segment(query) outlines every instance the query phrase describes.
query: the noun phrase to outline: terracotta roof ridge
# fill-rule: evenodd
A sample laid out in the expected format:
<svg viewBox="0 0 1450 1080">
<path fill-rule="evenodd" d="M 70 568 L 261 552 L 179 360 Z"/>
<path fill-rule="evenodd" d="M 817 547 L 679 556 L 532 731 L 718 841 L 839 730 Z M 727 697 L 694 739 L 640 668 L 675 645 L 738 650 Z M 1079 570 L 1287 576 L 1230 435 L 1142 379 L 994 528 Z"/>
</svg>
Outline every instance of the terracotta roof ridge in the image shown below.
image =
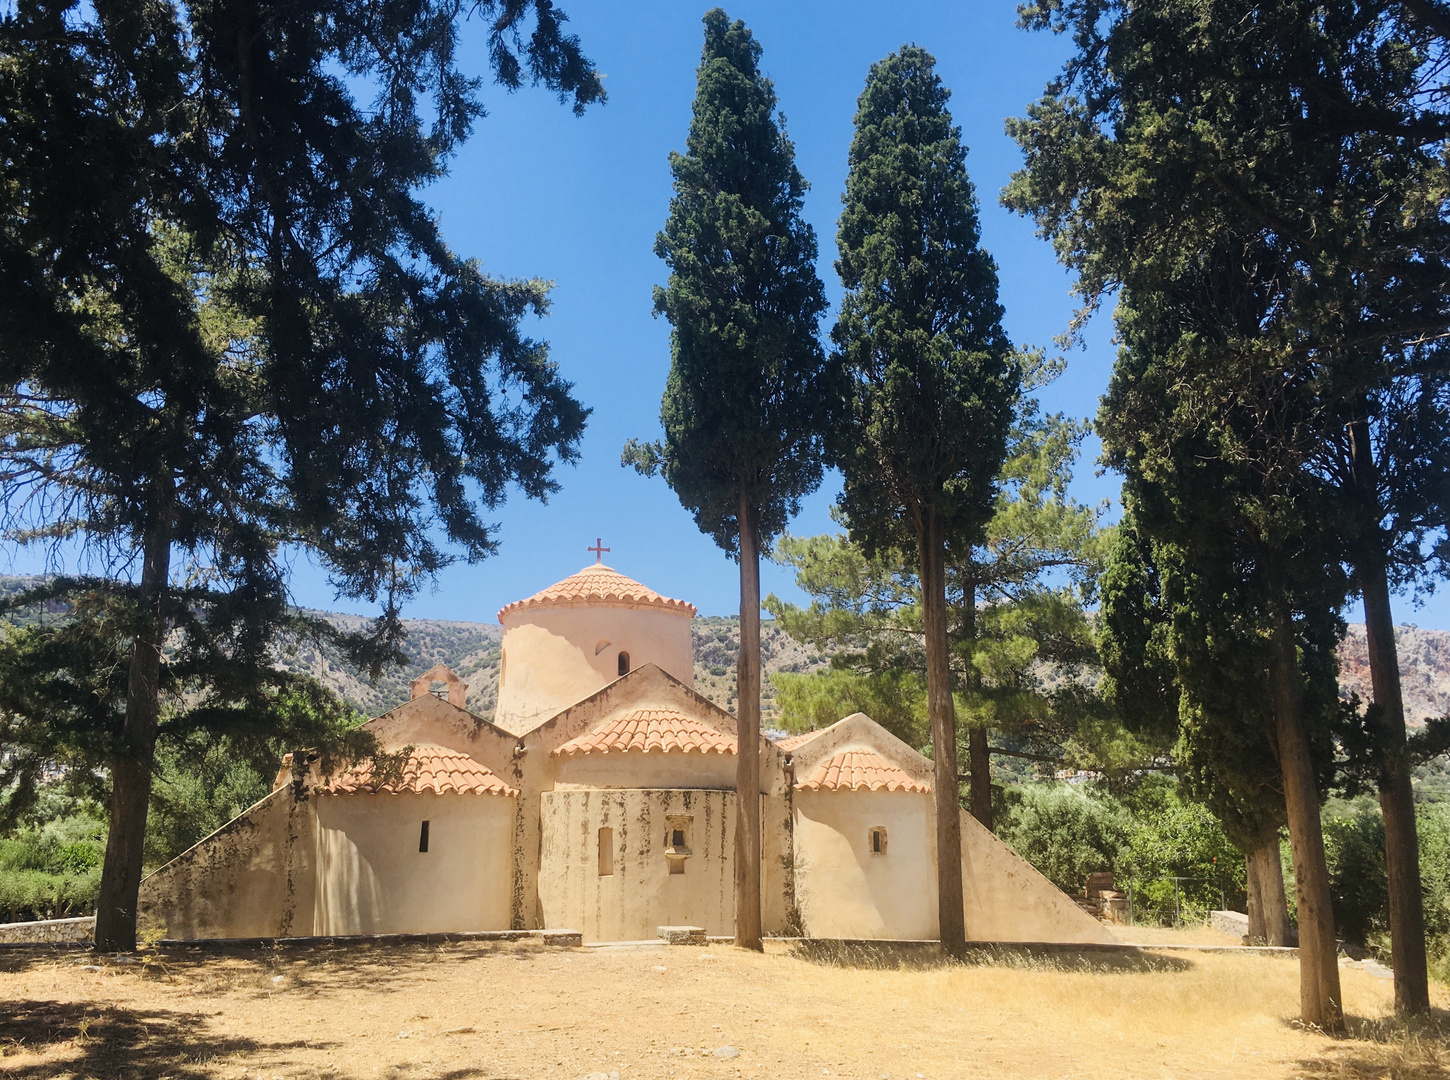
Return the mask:
<svg viewBox="0 0 1450 1080">
<path fill-rule="evenodd" d="M 701 719 L 672 708 L 638 708 L 606 721 L 551 750 L 551 756 L 620 752 L 666 752 L 735 754 L 737 750 L 736 738 L 720 731 Z"/>
<path fill-rule="evenodd" d="M 325 779 L 315 790 L 322 795 L 351 794 L 493 794 L 515 797 L 519 791 L 505 783 L 498 775 L 463 752 L 432 743 L 415 744 L 398 777 L 379 784 L 374 780 L 375 760 L 368 759 Z"/>
<path fill-rule="evenodd" d="M 817 763 L 808 776 L 794 785 L 797 790 L 857 790 L 861 789 L 928 793 L 932 790 L 929 783 L 914 778 L 899 766 L 881 755 L 873 746 L 851 745 L 838 750 L 829 758 Z"/>
<path fill-rule="evenodd" d="M 827 729 L 816 729 L 809 731 L 795 734 L 772 740 L 778 748 L 787 751 L 793 750 L 816 738 Z"/>
</svg>

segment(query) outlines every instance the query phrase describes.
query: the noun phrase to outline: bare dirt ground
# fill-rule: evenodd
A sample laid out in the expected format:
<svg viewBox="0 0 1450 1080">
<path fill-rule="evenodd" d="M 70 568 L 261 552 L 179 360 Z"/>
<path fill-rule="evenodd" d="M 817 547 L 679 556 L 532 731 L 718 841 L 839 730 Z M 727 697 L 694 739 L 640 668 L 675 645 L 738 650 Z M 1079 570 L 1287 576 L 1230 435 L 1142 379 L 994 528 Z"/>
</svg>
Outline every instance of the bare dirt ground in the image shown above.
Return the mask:
<svg viewBox="0 0 1450 1080">
<path fill-rule="evenodd" d="M 618 1076 L 661 1080 L 838 1077 L 903 1080 L 957 1077 L 1189 1078 L 1306 1077 L 1327 1080 L 1426 1080 L 1450 1076 L 1450 999 L 1437 985 L 1435 1018 L 1409 1032 L 1390 1020 L 1391 984 L 1357 969 L 1343 972 L 1352 1037 L 1337 1040 L 1296 1027 L 1297 961 L 1258 954 L 1148 952 L 1140 956 L 983 954 L 970 964 L 944 963 L 928 949 L 809 949 L 771 942 L 762 956 L 724 946 L 617 949 L 556 949 L 529 944 L 455 943 L 436 946 L 370 944 L 269 948 L 161 948 L 125 964 L 80 950 L 0 949 L 0 1080 L 221 1077 L 230 1080 L 390 1080 Z"/>
</svg>

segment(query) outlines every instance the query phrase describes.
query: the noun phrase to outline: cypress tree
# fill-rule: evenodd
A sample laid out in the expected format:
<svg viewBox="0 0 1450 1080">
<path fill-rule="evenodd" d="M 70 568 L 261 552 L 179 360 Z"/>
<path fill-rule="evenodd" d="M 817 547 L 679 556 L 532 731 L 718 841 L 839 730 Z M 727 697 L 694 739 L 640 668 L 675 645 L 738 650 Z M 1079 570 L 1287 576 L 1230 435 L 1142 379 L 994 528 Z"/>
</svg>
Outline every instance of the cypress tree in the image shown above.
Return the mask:
<svg viewBox="0 0 1450 1080">
<path fill-rule="evenodd" d="M 945 576 L 950 552 L 978 546 L 991 519 L 1021 372 L 1002 326 L 995 263 L 981 247 L 975 195 L 965 167 L 965 149 L 947 108 L 949 93 L 934 72 L 934 59 L 923 49 L 907 45 L 872 67 L 858 105 L 839 230 L 837 270 L 847 291 L 833 335 L 846 368 L 848 405 L 844 422 L 835 427 L 832 451 L 845 477 L 841 503 L 851 535 L 869 554 L 892 548 L 914 554 L 919 566 L 926 659 L 928 710 L 934 756 L 940 927 L 944 949 L 957 954 L 965 945 L 956 730 L 950 668 Z"/>
<path fill-rule="evenodd" d="M 1286 820 L 1283 788 L 1268 732 L 1272 721 L 1268 674 L 1248 602 L 1224 594 L 1225 581 L 1215 593 L 1174 546 L 1150 541 L 1138 531 L 1131 510 L 1120 524 L 1101 584 L 1100 652 L 1103 666 L 1102 692 L 1130 730 L 1159 745 L 1169 745 L 1178 775 L 1187 794 L 1207 806 L 1245 856 L 1250 937 L 1271 945 L 1288 945 L 1289 928 L 1278 832 Z M 1314 743 L 1321 773 L 1332 761 L 1332 747 L 1323 736 Z M 1321 705 L 1326 687 L 1331 703 L 1337 693 L 1332 671 L 1318 687 Z"/>
<path fill-rule="evenodd" d="M 1215 409 L 1255 382 L 1266 392 L 1249 409 L 1276 408 L 1266 387 L 1293 388 L 1298 414 L 1277 440 L 1272 497 L 1287 507 L 1302 499 L 1339 501 L 1335 557 L 1354 568 L 1354 584 L 1364 597 L 1375 704 L 1372 714 L 1385 822 L 1396 1003 L 1404 1012 L 1428 1009 L 1423 916 L 1403 719 L 1389 602 L 1390 588 L 1432 571 L 1423 537 L 1444 525 L 1444 493 L 1426 492 L 1406 462 L 1445 460 L 1445 424 L 1404 425 L 1395 408 L 1447 374 L 1443 336 L 1450 321 L 1444 90 L 1445 16 L 1437 4 L 1225 0 L 1103 4 L 1053 0 L 1023 7 L 1025 25 L 1070 32 L 1077 46 L 1060 79 L 1012 130 L 1028 154 L 1028 167 L 1008 188 L 1008 203 L 1035 216 L 1092 303 L 1110 291 L 1135 292 L 1141 310 L 1159 301 L 1183 307 L 1180 334 L 1237 353 L 1234 376 L 1221 360 L 1198 377 Z M 1326 922 L 1317 955 L 1306 949 L 1305 1021 L 1338 1024 L 1332 929 Z M 1215 312 L 1177 283 L 1216 261 L 1223 272 Z M 1286 671 L 1290 667 L 1289 602 L 1275 634 Z M 1269 526 L 1278 509 L 1265 497 L 1254 512 Z M 1320 830 L 1308 820 L 1290 831 L 1309 842 Z M 1245 268 L 1252 280 L 1232 282 L 1232 271 Z"/>
<path fill-rule="evenodd" d="M 819 321 L 827 306 L 816 270 L 817 244 L 813 229 L 800 218 L 806 184 L 794 163 L 794 148 L 777 119 L 775 90 L 759 69 L 761 48 L 744 24 L 717 8 L 704 15 L 705 39 L 686 153 L 670 155 L 675 190 L 668 221 L 654 248 L 670 269 L 668 285 L 655 291 L 655 310 L 671 322 L 671 366 L 661 407 L 664 442 L 626 445 L 623 461 L 648 474 L 659 470 L 704 532 L 739 561 L 741 637 L 737 669 L 738 721 L 736 864 L 736 944 L 761 948 L 759 712 L 760 706 L 759 556 L 822 478 L 823 432 L 829 412 L 832 378 L 818 338 Z"/>
<path fill-rule="evenodd" d="M 1445 459 L 1447 439 L 1443 422 L 1388 431 L 1396 405 L 1450 374 L 1441 340 L 1450 321 L 1450 267 L 1446 205 L 1445 13 L 1438 4 L 1220 0 L 1205 5 L 1174 0 L 1134 4 L 1055 2 L 1025 5 L 1024 23 L 1072 33 L 1079 48 L 1060 80 L 1013 130 L 1029 153 L 1029 169 L 1008 188 L 1012 203 L 1035 214 L 1067 263 L 1082 271 L 1081 288 L 1090 301 L 1127 282 L 1172 278 L 1184 260 L 1208 251 L 1224 227 L 1250 235 L 1282 261 L 1258 283 L 1276 295 L 1262 330 L 1282 335 L 1286 370 L 1313 373 L 1321 425 L 1300 458 L 1306 485 L 1328 484 L 1343 503 L 1343 554 L 1365 603 L 1381 806 L 1384 813 L 1396 1003 L 1403 1012 L 1429 1008 L 1423 913 L 1403 713 L 1390 603 L 1392 588 L 1443 569 L 1444 548 L 1432 559 L 1421 538 L 1443 525 L 1444 488 L 1427 502 L 1408 461 Z"/>
</svg>

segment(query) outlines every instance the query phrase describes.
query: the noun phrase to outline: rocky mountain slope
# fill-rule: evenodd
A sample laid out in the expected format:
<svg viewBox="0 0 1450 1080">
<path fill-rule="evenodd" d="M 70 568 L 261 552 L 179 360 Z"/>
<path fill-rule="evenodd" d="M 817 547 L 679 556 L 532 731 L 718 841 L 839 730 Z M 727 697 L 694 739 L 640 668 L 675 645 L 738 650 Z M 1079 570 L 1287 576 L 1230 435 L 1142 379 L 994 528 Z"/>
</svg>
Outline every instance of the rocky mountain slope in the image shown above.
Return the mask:
<svg viewBox="0 0 1450 1080">
<path fill-rule="evenodd" d="M 385 673 L 376 684 L 369 684 L 348 668 L 341 655 L 329 649 L 302 647 L 287 656 L 287 667 L 313 675 L 367 715 L 376 715 L 408 700 L 410 680 L 436 663 L 443 662 L 469 684 L 468 707 L 482 716 L 491 716 L 496 703 L 503 628 L 495 624 L 406 619 L 409 636 L 405 649 L 410 661 L 406 668 Z M 733 711 L 735 700 L 735 665 L 739 639 L 738 618 L 704 617 L 693 620 L 696 690 L 716 704 Z M 825 658 L 795 642 L 767 621 L 762 626 L 762 667 L 765 674 L 811 671 L 825 666 Z M 767 680 L 763 690 L 762 717 L 767 723 L 777 715 L 773 689 Z M 345 629 L 353 629 L 364 621 L 354 616 L 325 614 L 326 618 Z"/>
<path fill-rule="evenodd" d="M 1401 625 L 1396 628 L 1396 643 L 1400 662 L 1402 686 L 1407 724 L 1421 727 L 1427 718 L 1450 716 L 1450 632 Z M 1364 625 L 1351 624 L 1339 650 L 1341 693 L 1356 692 L 1365 703 L 1372 699 Z"/>
<path fill-rule="evenodd" d="M 312 674 L 367 716 L 376 715 L 408 700 L 410 680 L 439 661 L 447 665 L 469 683 L 468 707 L 483 716 L 491 716 L 496 703 L 502 629 L 497 623 L 405 619 L 409 634 L 405 650 L 410 660 L 404 669 L 388 671 L 374 684 L 359 676 L 334 649 L 306 644 L 289 651 L 283 661 L 288 668 Z M 1450 632 L 1402 625 L 1396 630 L 1408 723 L 1420 727 L 1428 717 L 1450 715 Z M 719 706 L 733 711 L 735 700 L 735 656 L 738 645 L 738 617 L 697 617 L 693 624 L 696 689 Z M 762 623 L 763 719 L 768 724 L 779 717 L 769 676 L 778 672 L 807 672 L 824 668 L 827 658 L 787 637 L 768 620 Z M 1342 694 L 1357 693 L 1362 701 L 1371 700 L 1371 691 L 1363 624 L 1351 624 L 1340 649 Z M 0 576 L 0 600 L 43 579 Z M 342 628 L 352 629 L 364 623 L 361 617 L 332 613 L 318 613 Z M 3 620 L 22 626 L 37 617 L 39 612 L 15 612 Z M 64 614 L 53 607 L 50 617 Z"/>
<path fill-rule="evenodd" d="M 372 686 L 347 670 L 340 657 L 303 653 L 296 662 L 371 716 L 407 700 L 409 679 L 441 660 L 470 684 L 469 708 L 488 717 L 495 706 L 502 630 L 497 624 L 408 620 L 410 664 L 406 671 L 389 673 Z M 1406 626 L 1397 627 L 1407 719 L 1411 726 L 1421 726 L 1428 717 L 1450 715 L 1450 632 Z M 693 624 L 696 689 L 716 704 L 733 711 L 735 703 L 735 658 L 738 645 L 738 617 L 697 617 Z M 766 676 L 779 672 L 808 672 L 824 668 L 828 658 L 792 640 L 767 620 L 762 625 L 762 669 Z M 1342 694 L 1356 692 L 1363 702 L 1372 699 L 1363 624 L 1352 624 L 1340 650 Z M 763 686 L 762 717 L 767 723 L 778 716 L 772 687 L 767 677 Z M 350 616 L 328 615 L 340 625 L 355 625 L 360 621 Z"/>
</svg>

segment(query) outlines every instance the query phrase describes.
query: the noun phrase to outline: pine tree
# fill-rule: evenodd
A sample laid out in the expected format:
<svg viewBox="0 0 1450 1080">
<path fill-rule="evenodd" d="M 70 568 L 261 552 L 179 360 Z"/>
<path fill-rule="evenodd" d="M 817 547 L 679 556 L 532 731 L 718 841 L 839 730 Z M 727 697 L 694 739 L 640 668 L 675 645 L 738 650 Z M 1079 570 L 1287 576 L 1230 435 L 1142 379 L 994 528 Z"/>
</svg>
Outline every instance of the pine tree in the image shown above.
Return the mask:
<svg viewBox="0 0 1450 1080">
<path fill-rule="evenodd" d="M 1105 750 L 1080 723 L 1097 710 L 1079 694 L 1080 676 L 1095 664 L 1093 637 L 1086 614 L 1105 549 L 1099 508 L 1081 505 L 1067 493 L 1079 447 L 1090 426 L 1057 414 L 1042 416 L 1036 398 L 1024 395 L 1018 402 L 992 515 L 978 545 L 953 549 L 946 569 L 948 629 L 957 710 L 969 720 L 971 812 L 988 830 L 993 828 L 988 732 L 1011 741 L 1017 751 L 1061 755 L 1066 742 L 1093 759 L 1082 768 L 1107 766 L 1098 756 Z M 769 596 L 764 603 L 784 632 L 832 657 L 829 672 L 773 676 L 783 716 L 797 723 L 807 718 L 828 723 L 857 710 L 868 713 L 910 744 L 926 750 L 930 743 L 925 704 L 925 662 L 918 560 L 899 551 L 878 551 L 872 559 L 840 534 L 807 538 L 781 537 L 773 559 L 795 569 L 797 586 L 813 598 L 806 608 Z M 1059 369 L 1032 354 L 1023 372 L 1024 386 L 1043 386 Z"/>
<path fill-rule="evenodd" d="M 439 176 L 481 112 L 478 83 L 456 65 L 458 5 L 407 0 L 49 5 L 25 0 L 0 21 L 0 324 L 0 500 L 12 538 L 33 542 L 77 538 L 124 570 L 118 579 L 86 579 L 60 599 L 106 609 L 106 618 L 76 624 L 123 635 L 122 684 L 82 717 L 111 777 L 111 817 L 94 941 L 99 949 L 131 949 L 156 741 L 180 703 L 191 722 L 262 723 L 285 696 L 271 653 L 291 625 L 286 587 L 288 551 L 305 550 L 327 568 L 339 593 L 381 604 L 382 613 L 354 654 L 371 667 L 400 658 L 400 604 L 451 558 L 439 537 L 478 560 L 497 545 L 478 508 L 496 508 L 513 485 L 544 498 L 555 462 L 574 458 L 586 415 L 540 344 L 520 333 L 520 321 L 548 306 L 543 282 L 497 282 L 446 247 L 417 190 Z M 599 80 L 550 3 L 486 2 L 496 79 L 511 87 L 530 77 L 582 106 L 603 96 Z M 69 722 L 77 712 L 41 700 L 26 707 Z"/>
<path fill-rule="evenodd" d="M 759 71 L 761 48 L 744 24 L 717 8 L 704 15 L 705 39 L 686 153 L 671 155 L 675 195 L 655 251 L 670 268 L 669 283 L 655 292 L 655 309 L 672 323 L 672 361 L 662 404 L 663 443 L 627 445 L 623 460 L 647 474 L 660 471 L 705 533 L 740 562 L 741 632 L 737 674 L 738 722 L 736 865 L 736 943 L 744 948 L 761 948 L 759 709 L 760 705 L 760 554 L 822 478 L 822 439 L 832 395 L 832 375 L 818 339 L 818 324 L 827 304 L 815 267 L 817 247 L 814 231 L 800 218 L 806 184 L 794 163 L 794 149 L 777 119 L 774 86 Z"/>
<path fill-rule="evenodd" d="M 995 264 L 980 246 L 975 193 L 965 170 L 965 149 L 947 108 L 949 94 L 934 72 L 934 59 L 923 49 L 907 45 L 872 67 L 858 105 L 838 240 L 838 271 L 847 291 L 832 338 L 840 349 L 849 380 L 847 417 L 835 427 L 832 452 L 845 477 L 841 502 L 852 536 L 870 554 L 888 547 L 915 553 L 919 568 L 935 778 L 940 923 L 943 948 L 959 954 L 965 943 L 955 716 L 951 680 L 945 579 L 950 552 L 980 544 L 992 512 L 1019 380 L 1019 367 L 1001 324 Z"/>
</svg>

